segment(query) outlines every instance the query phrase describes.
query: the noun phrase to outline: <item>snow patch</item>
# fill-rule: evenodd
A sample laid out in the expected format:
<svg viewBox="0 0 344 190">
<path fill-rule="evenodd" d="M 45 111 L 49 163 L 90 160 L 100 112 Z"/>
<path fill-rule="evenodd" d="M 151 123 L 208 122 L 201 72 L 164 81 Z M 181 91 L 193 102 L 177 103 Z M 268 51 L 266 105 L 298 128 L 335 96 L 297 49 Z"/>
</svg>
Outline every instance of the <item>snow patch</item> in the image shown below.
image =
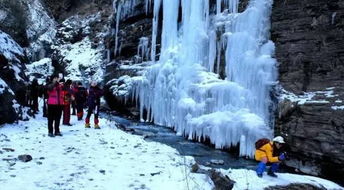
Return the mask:
<svg viewBox="0 0 344 190">
<path fill-rule="evenodd" d="M 344 105 L 340 106 L 332 106 L 330 107 L 334 110 L 344 110 Z"/>
<path fill-rule="evenodd" d="M 35 62 L 34 62 L 26 66 L 27 68 L 26 75 L 30 77 L 30 81 L 34 80 L 32 79 L 34 78 L 38 78 L 38 82 L 42 85 L 45 81 L 46 77 L 52 75 L 54 70 L 54 67 L 52 66 L 52 62 L 51 58 L 45 58 Z"/>
<path fill-rule="evenodd" d="M 66 77 L 72 80 L 78 81 L 91 80 L 95 80 L 99 82 L 103 81 L 103 75 L 104 71 L 102 67 L 103 62 L 102 53 L 102 49 L 96 49 L 92 48 L 92 44 L 89 38 L 87 37 L 81 41 L 73 44 L 65 44 L 59 47 L 61 54 L 64 57 L 64 61 L 68 63 L 65 67 L 66 67 L 67 74 Z"/>
<path fill-rule="evenodd" d="M 2 10 L 0 10 L 0 22 L 3 22 L 6 18 L 8 14 L 6 11 Z"/>
<path fill-rule="evenodd" d="M 0 78 L 0 95 L 4 93 L 4 92 L 8 87 L 8 86 L 5 81 Z"/>
<path fill-rule="evenodd" d="M 333 89 L 335 88 L 333 87 L 329 88 L 327 88 L 327 89 L 323 91 L 305 92 L 301 95 L 295 95 L 294 93 L 286 91 L 287 90 L 282 89 L 282 93 L 280 97 L 281 100 L 286 99 L 290 100 L 292 102 L 298 102 L 296 103 L 300 105 L 307 104 L 326 104 L 331 102 L 327 100 L 326 99 L 329 98 L 333 98 L 338 96 L 336 93 L 335 95 Z M 337 99 L 336 103 L 340 103 Z M 325 99 L 320 99 L 321 98 L 327 98 Z M 316 100 L 314 99 L 317 98 Z"/>
<path fill-rule="evenodd" d="M 17 56 L 24 56 L 24 51 L 12 38 L 12 37 L 5 33 L 0 30 L 0 54 L 3 54 L 9 62 L 10 61 L 20 62 L 20 60 L 18 60 Z"/>
<path fill-rule="evenodd" d="M 296 183 L 305 184 L 310 184 L 316 186 L 320 188 L 325 188 L 328 190 L 343 190 L 344 188 L 330 181 L 321 178 L 310 176 L 304 175 L 300 175 L 285 173 L 278 173 L 278 178 L 274 178 L 269 176 L 265 174 L 262 178 L 257 177 L 256 172 L 252 170 L 242 169 L 231 169 L 227 170 L 221 170 L 222 173 L 226 175 L 231 179 L 237 182 L 234 185 L 233 190 L 241 190 L 245 189 L 254 190 L 261 190 L 268 187 L 273 186 L 286 186 L 290 184 Z"/>
</svg>

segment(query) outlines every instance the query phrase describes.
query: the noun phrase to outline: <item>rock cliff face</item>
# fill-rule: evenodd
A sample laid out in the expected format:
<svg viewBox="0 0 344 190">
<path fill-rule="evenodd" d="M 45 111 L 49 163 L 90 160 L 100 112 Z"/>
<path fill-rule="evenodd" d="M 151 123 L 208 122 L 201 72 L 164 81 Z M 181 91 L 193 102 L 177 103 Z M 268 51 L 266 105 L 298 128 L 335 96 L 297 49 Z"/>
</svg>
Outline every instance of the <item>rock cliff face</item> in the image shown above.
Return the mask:
<svg viewBox="0 0 344 190">
<path fill-rule="evenodd" d="M 272 15 L 272 39 L 276 45 L 276 57 L 279 63 L 279 81 L 283 89 L 275 132 L 285 134 L 290 145 L 293 159 L 287 163 L 307 173 L 330 176 L 339 180 L 344 174 L 344 120 L 343 116 L 344 80 L 344 2 L 339 0 L 328 1 L 324 0 L 315 1 L 307 0 L 302 1 L 296 0 L 275 0 Z"/>
<path fill-rule="evenodd" d="M 21 106 L 18 104 L 25 104 L 25 97 L 26 89 L 25 84 L 27 79 L 24 73 L 25 66 L 24 64 L 26 59 L 25 58 L 23 49 L 7 34 L 0 30 L 0 106 L 0 124 L 14 122 L 18 118 L 20 110 L 19 107 Z"/>
</svg>

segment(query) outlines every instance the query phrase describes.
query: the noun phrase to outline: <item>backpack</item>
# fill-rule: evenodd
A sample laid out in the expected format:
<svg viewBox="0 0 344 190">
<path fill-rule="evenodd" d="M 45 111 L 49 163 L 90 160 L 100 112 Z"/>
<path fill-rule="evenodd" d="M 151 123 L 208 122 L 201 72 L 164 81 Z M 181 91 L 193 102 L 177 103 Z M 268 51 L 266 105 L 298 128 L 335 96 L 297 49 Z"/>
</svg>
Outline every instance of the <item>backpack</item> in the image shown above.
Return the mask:
<svg viewBox="0 0 344 190">
<path fill-rule="evenodd" d="M 258 140 L 255 142 L 255 148 L 258 149 L 265 145 L 265 144 L 270 143 L 270 139 L 264 138 L 262 138 Z"/>
</svg>

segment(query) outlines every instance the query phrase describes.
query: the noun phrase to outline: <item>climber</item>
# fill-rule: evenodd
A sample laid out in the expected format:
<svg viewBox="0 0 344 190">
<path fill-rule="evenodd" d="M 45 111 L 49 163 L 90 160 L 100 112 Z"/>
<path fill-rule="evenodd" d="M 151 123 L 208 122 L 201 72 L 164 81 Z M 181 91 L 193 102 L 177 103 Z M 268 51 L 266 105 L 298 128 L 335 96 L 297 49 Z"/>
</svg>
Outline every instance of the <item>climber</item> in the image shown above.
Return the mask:
<svg viewBox="0 0 344 190">
<path fill-rule="evenodd" d="M 95 129 L 100 129 L 99 125 L 98 114 L 99 116 L 100 99 L 103 94 L 103 90 L 98 87 L 97 82 L 93 81 L 92 83 L 91 81 L 91 87 L 89 88 L 87 101 L 88 111 L 85 121 L 85 126 L 86 128 L 90 128 L 90 118 L 92 114 L 93 112 L 94 114 L 94 119 Z"/>
<path fill-rule="evenodd" d="M 269 142 L 269 141 L 260 147 L 257 147 L 257 142 L 256 145 L 255 159 L 259 162 L 258 167 L 256 170 L 258 177 L 262 177 L 266 167 L 266 164 L 271 164 L 271 166 L 267 173 L 268 175 L 273 177 L 277 177 L 278 176 L 274 173 L 278 170 L 280 162 L 286 159 L 286 157 L 285 153 L 278 154 L 280 155 L 278 156 L 274 156 L 274 152 L 277 152 L 277 150 L 281 149 L 283 145 L 285 142 L 283 138 L 284 137 L 278 136 L 273 139 L 273 140 Z"/>
<path fill-rule="evenodd" d="M 40 89 L 40 84 L 39 86 L 38 81 L 37 79 L 33 79 L 32 84 L 30 86 L 30 98 L 31 102 L 30 100 L 31 110 L 32 110 L 34 114 L 38 113 L 39 109 L 38 111 L 38 100 Z"/>
<path fill-rule="evenodd" d="M 72 89 L 71 88 L 72 81 L 69 79 L 64 83 L 63 88 L 64 103 L 63 116 L 63 124 L 69 126 L 71 126 L 70 121 L 70 117 L 71 103 L 74 98 Z"/>
<path fill-rule="evenodd" d="M 54 137 L 53 130 L 54 128 L 55 130 L 55 136 L 63 136 L 61 135 L 59 126 L 63 108 L 64 103 L 63 105 L 64 98 L 62 90 L 63 86 L 59 83 L 60 77 L 59 79 L 58 75 L 53 75 L 50 82 L 47 86 L 47 90 L 48 98 L 47 102 L 48 106 L 48 136 L 53 137 Z M 53 129 L 53 125 L 54 123 L 54 127 Z"/>
<path fill-rule="evenodd" d="M 83 87 L 81 82 L 78 82 L 78 86 L 74 88 L 74 92 L 75 100 L 76 107 L 78 120 L 82 120 L 83 116 L 83 109 L 86 102 L 87 95 L 87 91 L 85 87 Z"/>
</svg>

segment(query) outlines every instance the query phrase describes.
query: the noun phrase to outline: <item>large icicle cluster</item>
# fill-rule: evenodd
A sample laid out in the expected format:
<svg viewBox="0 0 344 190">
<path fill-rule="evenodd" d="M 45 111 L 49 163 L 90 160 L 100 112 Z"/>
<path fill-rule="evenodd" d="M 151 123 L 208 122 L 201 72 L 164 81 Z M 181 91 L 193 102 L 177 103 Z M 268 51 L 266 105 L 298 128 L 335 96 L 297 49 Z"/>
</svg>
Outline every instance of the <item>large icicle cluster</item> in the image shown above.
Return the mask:
<svg viewBox="0 0 344 190">
<path fill-rule="evenodd" d="M 145 70 L 142 80 L 138 80 L 134 94 L 139 103 L 141 115 L 147 121 L 153 121 L 157 124 L 174 127 L 178 134 L 201 140 L 207 138 L 218 148 L 228 147 L 234 145 L 240 144 L 240 155 L 254 156 L 254 142 L 260 137 L 271 137 L 272 131 L 269 120 L 270 90 L 276 79 L 276 61 L 272 57 L 274 50 L 274 45 L 269 39 L 269 22 L 272 0 L 251 0 L 247 9 L 243 13 L 238 13 L 238 0 L 217 0 L 215 14 L 210 9 L 209 0 L 154 0 L 154 9 L 153 28 L 151 52 L 151 60 L 155 63 L 159 10 L 163 8 L 163 24 L 161 40 L 161 53 L 158 61 Z M 225 79 L 220 79 L 219 74 L 220 57 L 225 57 Z M 178 23 L 179 6 L 182 6 L 182 23 Z M 147 110 L 147 118 L 142 114 Z M 222 31 L 219 38 L 218 31 Z M 225 55 L 220 54 L 225 51 Z"/>
</svg>

